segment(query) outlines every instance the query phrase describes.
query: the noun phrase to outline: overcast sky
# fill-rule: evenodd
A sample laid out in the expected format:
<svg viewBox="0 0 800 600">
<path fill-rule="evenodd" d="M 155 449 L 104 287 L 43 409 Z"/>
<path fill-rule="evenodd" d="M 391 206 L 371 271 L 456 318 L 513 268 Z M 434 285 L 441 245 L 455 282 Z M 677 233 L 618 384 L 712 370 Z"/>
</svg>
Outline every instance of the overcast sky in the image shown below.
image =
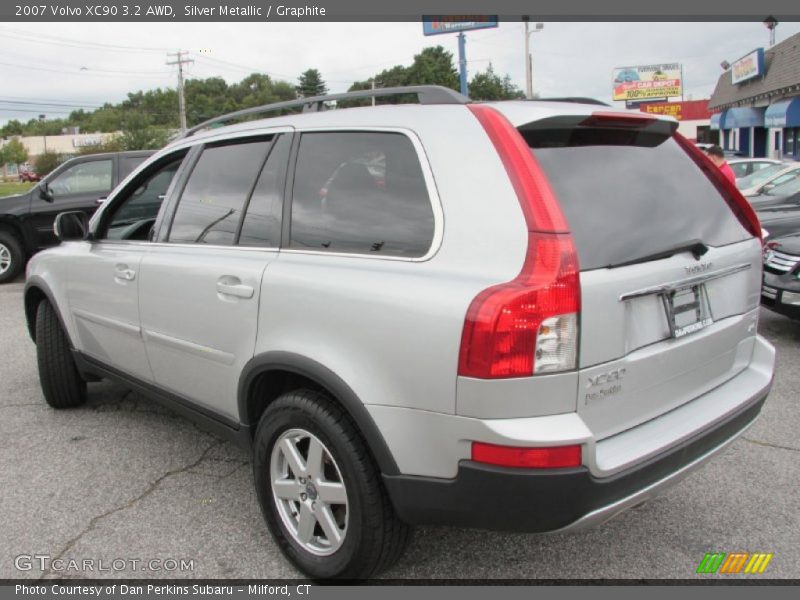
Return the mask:
<svg viewBox="0 0 800 600">
<path fill-rule="evenodd" d="M 49 117 L 64 116 L 79 105 L 90 109 L 106 102 L 119 102 L 131 91 L 176 86 L 176 69 L 166 65 L 166 51 L 187 50 L 196 62 L 188 66 L 188 77 L 220 76 L 233 83 L 255 70 L 295 83 L 298 75 L 307 68 L 319 68 L 331 92 L 343 91 L 355 80 L 365 79 L 383 69 L 399 64 L 410 65 L 414 55 L 426 46 L 440 44 L 457 55 L 456 35 L 423 36 L 421 23 L 409 23 L 235 23 L 223 24 L 179 23 L 60 23 L 0 23 L 0 123 L 16 118 L 24 121 L 43 113 Z M 542 31 L 531 35 L 535 91 L 542 96 L 592 96 L 609 102 L 613 67 L 665 62 L 683 63 L 686 99 L 707 98 L 713 90 L 723 60 L 733 61 L 755 48 L 768 45 L 768 33 L 762 23 L 545 23 Z M 467 33 L 467 56 L 470 76 L 492 64 L 498 73 L 508 73 L 520 88 L 524 88 L 522 23 L 501 23 L 498 28 Z M 800 31 L 800 23 L 781 23 L 777 29 L 777 42 Z"/>
</svg>

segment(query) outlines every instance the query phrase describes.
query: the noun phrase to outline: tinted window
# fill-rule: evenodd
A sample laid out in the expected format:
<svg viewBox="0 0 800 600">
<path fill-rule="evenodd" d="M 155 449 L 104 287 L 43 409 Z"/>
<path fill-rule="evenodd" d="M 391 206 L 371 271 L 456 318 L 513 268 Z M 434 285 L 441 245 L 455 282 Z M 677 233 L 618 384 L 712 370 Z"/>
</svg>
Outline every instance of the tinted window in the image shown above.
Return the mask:
<svg viewBox="0 0 800 600">
<path fill-rule="evenodd" d="M 113 164 L 111 159 L 80 163 L 70 168 L 48 181 L 48 185 L 55 197 L 84 193 L 99 193 L 111 191 L 112 185 L 112 174 Z"/>
<path fill-rule="evenodd" d="M 242 210 L 266 156 L 270 143 L 266 140 L 205 148 L 193 170 L 179 201 L 168 239 L 172 242 L 229 245 L 234 243 Z"/>
<path fill-rule="evenodd" d="M 150 229 L 154 223 L 169 187 L 183 159 L 183 156 L 165 164 L 148 174 L 128 185 L 126 191 L 130 190 L 130 195 L 116 207 L 109 221 L 106 237 L 110 239 L 147 239 Z"/>
<path fill-rule="evenodd" d="M 277 247 L 280 241 L 284 177 L 292 140 L 289 136 L 283 135 L 277 139 L 262 170 L 255 188 L 248 204 L 239 239 L 239 244 L 247 246 Z"/>
<path fill-rule="evenodd" d="M 291 229 L 291 247 L 323 251 L 416 257 L 426 254 L 431 244 L 434 231 L 434 216 L 416 152 L 410 140 L 402 134 L 385 133 L 338 132 L 304 134 L 301 139 L 294 182 Z"/>
<path fill-rule="evenodd" d="M 737 182 L 738 187 L 743 190 L 759 186 L 765 183 L 777 173 L 785 169 L 787 165 L 783 164 L 778 164 L 776 165 L 771 165 L 763 169 L 756 171 Z"/>
<path fill-rule="evenodd" d="M 523 133 L 539 162 L 546 172 L 575 239 L 582 269 L 586 270 L 617 265 L 664 252 L 690 241 L 700 241 L 709 246 L 720 246 L 743 240 L 749 236 L 711 182 L 673 139 L 658 136 L 625 138 L 622 132 L 584 131 L 576 136 L 547 130 Z"/>
<path fill-rule="evenodd" d="M 747 175 L 748 173 L 753 167 L 751 163 L 736 163 L 730 165 L 730 166 L 734 173 L 736 178 L 741 178 Z"/>
<path fill-rule="evenodd" d="M 121 156 L 119 159 L 119 180 L 121 181 L 136 169 L 147 157 L 145 156 Z"/>
</svg>

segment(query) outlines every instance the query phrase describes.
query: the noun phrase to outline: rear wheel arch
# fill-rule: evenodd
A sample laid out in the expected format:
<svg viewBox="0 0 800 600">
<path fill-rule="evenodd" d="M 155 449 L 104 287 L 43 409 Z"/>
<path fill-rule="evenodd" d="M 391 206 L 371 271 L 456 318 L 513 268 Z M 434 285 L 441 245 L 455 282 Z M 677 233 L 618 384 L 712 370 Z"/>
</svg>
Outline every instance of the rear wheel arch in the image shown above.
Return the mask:
<svg viewBox="0 0 800 600">
<path fill-rule="evenodd" d="M 399 475 L 399 469 L 380 431 L 364 405 L 350 387 L 334 372 L 312 359 L 296 354 L 276 351 L 258 355 L 245 364 L 239 383 L 238 398 L 239 420 L 254 433 L 261 416 L 268 406 L 285 392 L 303 388 L 319 391 L 328 395 L 346 411 L 360 432 L 383 474 L 388 475 Z"/>
</svg>

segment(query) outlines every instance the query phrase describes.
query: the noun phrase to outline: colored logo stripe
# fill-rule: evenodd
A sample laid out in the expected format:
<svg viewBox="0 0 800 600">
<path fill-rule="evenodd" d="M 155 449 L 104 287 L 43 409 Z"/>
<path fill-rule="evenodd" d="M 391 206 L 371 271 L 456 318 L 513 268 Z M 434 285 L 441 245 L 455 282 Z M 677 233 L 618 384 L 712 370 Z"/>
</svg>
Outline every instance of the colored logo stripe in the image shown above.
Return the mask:
<svg viewBox="0 0 800 600">
<path fill-rule="evenodd" d="M 720 570 L 720 573 L 739 573 L 742 568 L 749 557 L 749 553 L 731 553 L 723 564 Z"/>
<path fill-rule="evenodd" d="M 696 573 L 715 573 L 721 564 L 726 555 L 725 553 L 706 553 L 703 559 L 697 569 Z"/>
<path fill-rule="evenodd" d="M 738 574 L 743 572 L 747 574 L 758 574 L 763 573 L 766 569 L 773 556 L 773 553 L 756 553 L 738 552 L 728 554 L 719 552 L 717 553 L 706 553 L 696 572 L 702 574 L 713 574 L 718 572 L 721 574 Z"/>
<path fill-rule="evenodd" d="M 773 553 L 754 553 L 745 569 L 745 573 L 763 573 L 771 560 Z"/>
</svg>

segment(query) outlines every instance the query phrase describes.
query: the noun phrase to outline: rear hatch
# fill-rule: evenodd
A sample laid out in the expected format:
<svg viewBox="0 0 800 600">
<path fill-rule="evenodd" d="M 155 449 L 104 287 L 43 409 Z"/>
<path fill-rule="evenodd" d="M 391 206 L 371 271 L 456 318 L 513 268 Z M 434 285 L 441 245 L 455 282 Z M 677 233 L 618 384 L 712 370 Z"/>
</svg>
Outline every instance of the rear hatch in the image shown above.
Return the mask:
<svg viewBox="0 0 800 600">
<path fill-rule="evenodd" d="M 676 408 L 732 378 L 751 361 L 760 286 L 760 242 L 749 233 L 716 187 L 672 135 L 674 124 L 664 121 L 654 124 L 618 113 L 601 113 L 606 116 L 557 116 L 517 126 L 550 182 L 571 230 L 580 265 L 581 300 L 577 400 L 578 411 L 597 439 L 611 436 Z"/>
</svg>

